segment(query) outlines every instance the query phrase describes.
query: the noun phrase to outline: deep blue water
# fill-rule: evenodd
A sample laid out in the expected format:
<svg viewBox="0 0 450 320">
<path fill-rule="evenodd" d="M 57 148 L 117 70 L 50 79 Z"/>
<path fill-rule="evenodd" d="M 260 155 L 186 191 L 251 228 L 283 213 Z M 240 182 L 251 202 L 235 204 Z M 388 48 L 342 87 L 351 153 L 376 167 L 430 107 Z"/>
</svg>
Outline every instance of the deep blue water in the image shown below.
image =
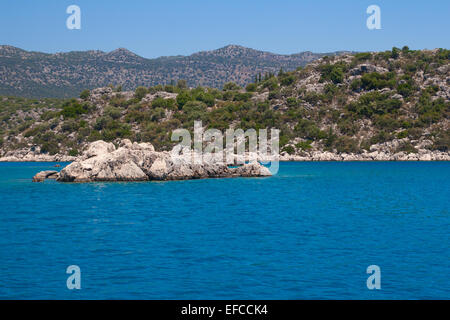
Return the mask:
<svg viewBox="0 0 450 320">
<path fill-rule="evenodd" d="M 39 170 L 52 169 L 53 163 L 0 163 L 0 298 L 13 299 L 298 299 L 450 299 L 450 223 L 449 200 L 450 162 L 419 163 L 415 162 L 331 163 L 281 163 L 279 175 L 268 178 L 244 178 L 165 182 L 66 184 L 53 182 L 31 183 L 31 177 Z M 81 269 L 81 290 L 68 290 L 66 286 L 66 267 L 77 264 Z M 373 263 L 381 267 L 381 290 L 368 290 L 366 268 Z"/>
</svg>

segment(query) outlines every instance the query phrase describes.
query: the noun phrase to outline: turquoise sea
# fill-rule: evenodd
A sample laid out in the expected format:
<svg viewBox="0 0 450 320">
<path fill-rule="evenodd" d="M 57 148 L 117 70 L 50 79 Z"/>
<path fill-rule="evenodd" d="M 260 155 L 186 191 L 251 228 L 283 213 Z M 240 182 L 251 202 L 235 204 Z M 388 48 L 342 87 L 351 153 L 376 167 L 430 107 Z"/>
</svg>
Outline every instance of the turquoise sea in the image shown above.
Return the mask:
<svg viewBox="0 0 450 320">
<path fill-rule="evenodd" d="M 324 163 L 281 163 L 279 174 L 268 178 L 238 178 L 161 182 L 65 184 L 50 181 L 32 184 L 31 177 L 40 170 L 53 169 L 54 163 L 0 163 L 0 298 L 5 299 L 450 299 L 450 162 L 356 162 L 342 163 L 328 162 Z M 381 290 L 369 290 L 366 285 L 368 265 L 378 265 L 381 270 Z M 81 290 L 68 290 L 66 269 L 71 264 L 81 268 Z"/>
</svg>

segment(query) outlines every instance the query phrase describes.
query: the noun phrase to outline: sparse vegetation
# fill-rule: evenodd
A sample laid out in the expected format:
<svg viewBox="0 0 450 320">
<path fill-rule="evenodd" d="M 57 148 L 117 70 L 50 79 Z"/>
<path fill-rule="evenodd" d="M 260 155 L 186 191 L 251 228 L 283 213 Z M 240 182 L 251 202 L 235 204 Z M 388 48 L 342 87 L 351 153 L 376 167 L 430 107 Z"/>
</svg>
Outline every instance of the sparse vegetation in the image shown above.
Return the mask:
<svg viewBox="0 0 450 320">
<path fill-rule="evenodd" d="M 134 141 L 147 141 L 153 143 L 157 149 L 169 149 L 173 144 L 170 137 L 172 131 L 182 127 L 192 131 L 194 120 L 202 120 L 204 127 L 225 130 L 232 125 L 243 129 L 280 128 L 280 149 L 289 154 L 314 150 L 327 150 L 340 153 L 356 153 L 369 150 L 372 145 L 387 143 L 395 139 L 402 140 L 396 151 L 409 153 L 418 152 L 418 143 L 427 140 L 428 149 L 448 152 L 450 143 L 448 128 L 450 113 L 450 104 L 445 91 L 448 84 L 442 67 L 449 64 L 450 50 L 442 49 L 435 52 L 413 51 L 406 47 L 379 53 L 359 53 L 350 58 L 329 57 L 295 71 L 280 70 L 277 77 L 273 73 L 256 74 L 252 83 L 243 88 L 235 83 L 229 82 L 224 85 L 222 90 L 202 87 L 188 88 L 187 82 L 181 80 L 174 84 L 149 87 L 140 86 L 130 93 L 115 86 L 105 93 L 99 93 L 95 90 L 83 90 L 79 99 L 31 99 L 12 97 L 0 97 L 0 145 L 2 152 L 26 147 L 38 149 L 43 153 L 54 154 L 59 152 L 76 156 L 86 142 L 101 139 L 111 142 L 118 138 L 128 138 Z M 378 67 L 377 71 L 363 72 L 356 75 L 351 71 L 361 63 Z M 426 83 L 417 76 L 418 71 L 430 80 Z M 313 85 L 307 79 L 316 79 Z"/>
</svg>

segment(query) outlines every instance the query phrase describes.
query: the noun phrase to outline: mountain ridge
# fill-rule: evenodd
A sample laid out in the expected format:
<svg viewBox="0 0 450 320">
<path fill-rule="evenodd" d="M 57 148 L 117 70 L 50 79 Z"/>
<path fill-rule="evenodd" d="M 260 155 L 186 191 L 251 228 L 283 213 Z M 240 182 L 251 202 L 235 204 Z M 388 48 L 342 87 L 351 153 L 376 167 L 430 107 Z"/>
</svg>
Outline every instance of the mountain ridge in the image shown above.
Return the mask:
<svg viewBox="0 0 450 320">
<path fill-rule="evenodd" d="M 328 52 L 315 52 L 308 50 L 292 53 L 285 54 L 272 52 L 273 51 L 260 50 L 235 44 L 229 44 L 219 48 L 210 50 L 202 50 L 194 52 L 190 54 L 182 55 L 183 54 L 173 55 L 164 55 L 156 57 L 150 58 L 145 57 L 134 52 L 124 47 L 119 47 L 110 51 L 105 51 L 97 49 L 79 50 L 63 51 L 53 52 L 47 52 L 32 50 L 28 50 L 18 47 L 6 44 L 0 44 L 0 54 L 2 53 L 2 49 L 6 49 L 15 50 L 28 53 L 36 53 L 46 55 L 61 55 L 73 53 L 91 53 L 108 54 L 119 51 L 126 52 L 131 54 L 142 58 L 148 60 L 153 60 L 165 58 L 171 58 L 186 57 L 203 53 L 209 53 L 221 51 L 231 49 L 242 49 L 250 51 L 276 55 L 283 56 L 293 56 L 300 55 L 305 53 L 320 54 L 350 53 L 357 51 L 344 50 L 340 50 Z"/>
<path fill-rule="evenodd" d="M 125 48 L 118 48 L 109 52 L 97 50 L 61 52 L 55 53 L 46 53 L 34 51 L 29 51 L 9 45 L 0 45 L 0 94 L 35 98 L 52 97 L 59 98 L 76 97 L 83 89 L 90 89 L 111 84 L 116 85 L 122 85 L 126 89 L 131 89 L 141 85 L 148 87 L 159 84 L 166 84 L 180 80 L 186 80 L 190 87 L 203 86 L 220 88 L 227 82 L 235 82 L 240 85 L 245 85 L 251 82 L 258 73 L 275 73 L 282 68 L 288 72 L 326 55 L 340 55 L 348 52 L 342 51 L 327 53 L 314 53 L 307 51 L 287 55 L 268 52 L 231 44 L 214 50 L 201 51 L 185 56 L 168 56 L 149 59 L 138 55 Z"/>
</svg>

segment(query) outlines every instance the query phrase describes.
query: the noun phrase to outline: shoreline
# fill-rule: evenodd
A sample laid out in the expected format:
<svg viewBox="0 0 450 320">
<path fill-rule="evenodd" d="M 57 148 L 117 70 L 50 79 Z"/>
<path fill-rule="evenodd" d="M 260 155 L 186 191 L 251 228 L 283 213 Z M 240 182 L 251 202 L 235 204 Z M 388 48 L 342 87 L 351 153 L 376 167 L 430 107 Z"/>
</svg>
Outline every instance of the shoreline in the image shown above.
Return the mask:
<svg viewBox="0 0 450 320">
<path fill-rule="evenodd" d="M 279 162 L 445 162 L 450 161 L 450 159 L 432 159 L 428 160 L 414 159 L 398 160 L 400 159 L 344 159 L 340 160 L 334 159 L 324 160 L 308 158 L 310 159 L 298 159 L 292 158 L 294 159 L 279 159 Z M 0 159 L 0 163 L 66 163 L 70 164 L 75 160 L 28 160 L 30 159 L 25 160 L 21 159 L 9 160 Z"/>
<path fill-rule="evenodd" d="M 422 161 L 422 162 L 439 161 L 450 161 L 450 154 L 445 152 L 434 152 L 412 153 L 407 154 L 402 152 L 394 154 L 379 152 L 356 154 L 337 154 L 329 152 L 316 152 L 311 155 L 281 155 L 279 161 L 283 162 L 287 161 L 292 162 L 326 162 L 330 161 L 337 162 L 372 162 L 370 161 L 379 162 L 384 161 L 395 162 Z"/>
<path fill-rule="evenodd" d="M 283 152 L 279 156 L 277 161 L 281 162 L 339 162 L 362 161 L 366 162 L 373 161 L 396 161 L 400 162 L 411 161 L 450 161 L 450 152 L 432 151 L 425 149 L 419 149 L 417 153 L 411 153 L 401 152 L 393 153 L 386 150 L 375 150 L 370 152 L 356 153 L 335 153 L 327 151 L 313 151 L 292 155 Z M 39 154 L 29 153 L 11 152 L 6 156 L 0 157 L 0 162 L 71 162 L 76 161 L 79 157 L 60 154 L 51 155 L 45 154 Z M 259 161 L 270 161 L 271 156 L 257 156 Z M 250 155 L 246 153 L 243 159 L 249 159 Z"/>
</svg>

